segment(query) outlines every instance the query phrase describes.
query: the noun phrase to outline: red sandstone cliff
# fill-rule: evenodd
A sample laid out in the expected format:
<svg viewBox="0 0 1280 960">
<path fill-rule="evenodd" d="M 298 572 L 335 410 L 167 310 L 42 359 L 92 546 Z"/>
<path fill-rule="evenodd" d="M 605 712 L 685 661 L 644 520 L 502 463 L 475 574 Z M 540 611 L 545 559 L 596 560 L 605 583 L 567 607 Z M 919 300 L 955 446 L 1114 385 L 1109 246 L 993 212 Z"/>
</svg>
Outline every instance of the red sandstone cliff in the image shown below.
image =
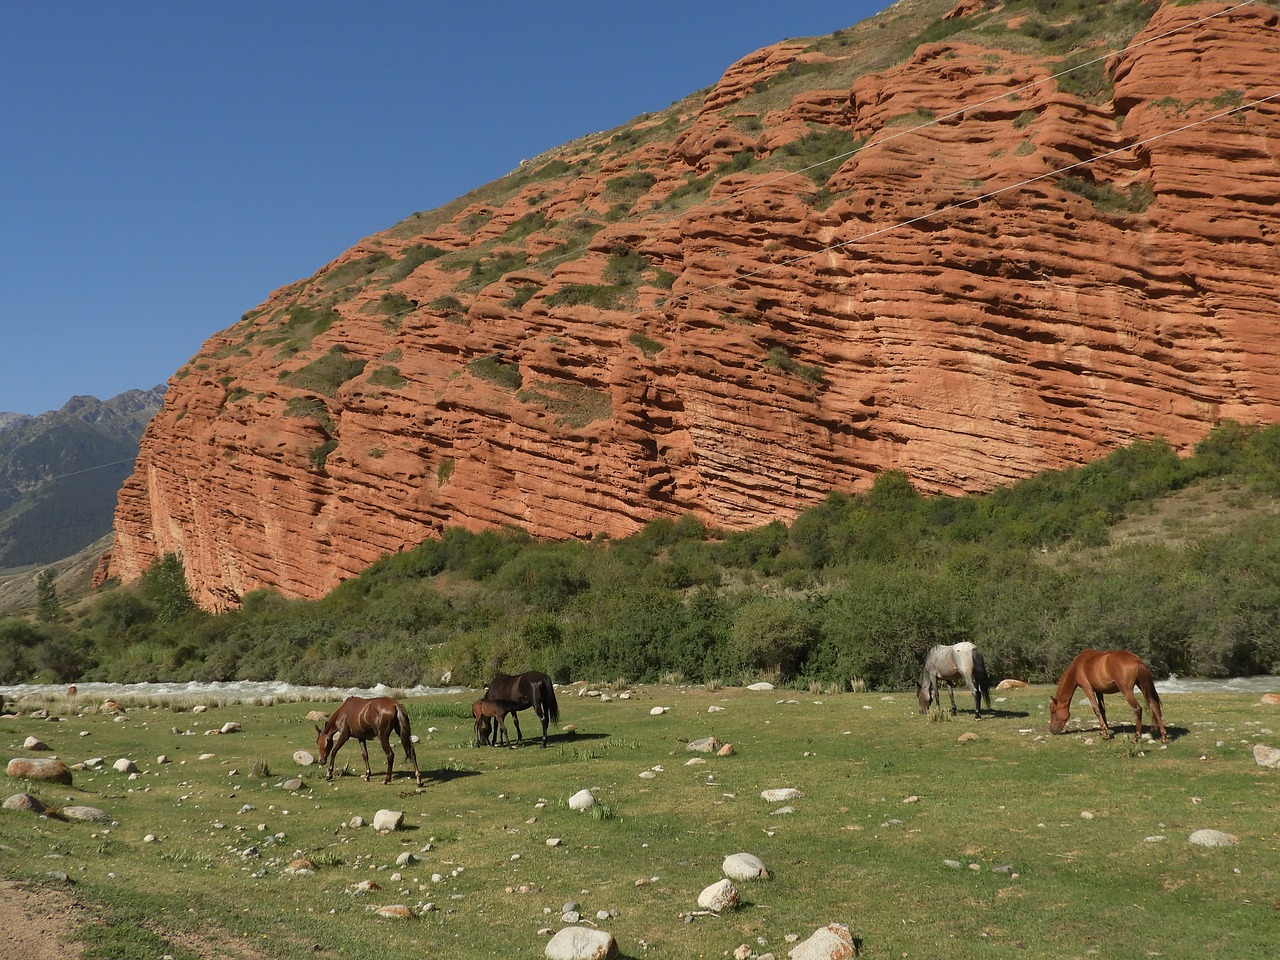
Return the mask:
<svg viewBox="0 0 1280 960">
<path fill-rule="evenodd" d="M 710 92 L 620 130 L 579 140 L 440 210 L 413 216 L 287 288 L 210 341 L 173 379 L 119 500 L 113 549 L 102 572 L 131 582 L 162 552 L 181 551 L 198 601 L 219 610 L 259 587 L 314 598 L 379 557 L 438 534 L 443 526 L 517 525 L 540 537 L 626 536 L 654 517 L 690 514 L 733 530 L 792 516 L 833 489 L 860 490 L 883 468 L 903 469 L 921 491 L 977 491 L 1049 468 L 1082 463 L 1134 438 L 1158 435 L 1186 447 L 1220 419 L 1280 420 L 1280 363 L 1270 346 L 1279 318 L 1274 286 L 1280 267 L 1280 103 L 1247 104 L 1280 91 L 1280 27 L 1275 9 L 1254 5 L 1196 24 L 1228 5 L 1160 6 L 1129 50 L 1106 63 L 1115 92 L 1084 100 L 1054 78 L 1060 59 L 1009 51 L 1022 20 L 979 0 L 957 7 L 952 25 L 974 25 L 893 65 L 891 52 L 948 10 L 934 0 L 905 0 L 879 17 L 818 43 L 782 43 L 742 59 Z"/>
</svg>

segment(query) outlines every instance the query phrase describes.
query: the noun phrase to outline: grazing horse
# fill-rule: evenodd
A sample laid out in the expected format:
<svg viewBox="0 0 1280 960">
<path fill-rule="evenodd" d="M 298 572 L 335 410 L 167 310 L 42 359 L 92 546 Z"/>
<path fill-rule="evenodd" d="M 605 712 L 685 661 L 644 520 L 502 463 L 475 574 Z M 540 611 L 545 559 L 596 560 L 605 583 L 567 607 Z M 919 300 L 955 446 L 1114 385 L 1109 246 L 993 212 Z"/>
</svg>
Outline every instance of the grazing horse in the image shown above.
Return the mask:
<svg viewBox="0 0 1280 960">
<path fill-rule="evenodd" d="M 1159 731 L 1162 744 L 1168 741 L 1161 710 L 1161 701 L 1148 666 L 1133 653 L 1121 650 L 1104 651 L 1086 650 L 1078 655 L 1066 669 L 1051 700 L 1050 733 L 1063 734 L 1069 717 L 1070 702 L 1077 687 L 1083 690 L 1099 721 L 1103 738 L 1110 738 L 1112 734 L 1106 719 L 1103 694 L 1120 693 L 1133 709 L 1135 718 L 1135 741 L 1141 737 L 1142 710 L 1133 692 L 1135 687 L 1141 690 Z"/>
<path fill-rule="evenodd" d="M 954 685 L 963 680 L 974 697 L 975 705 L 975 719 L 982 719 L 981 707 L 984 699 L 989 712 L 991 710 L 990 695 L 990 684 L 983 656 L 973 643 L 962 642 L 950 646 L 936 645 L 931 648 L 926 657 L 918 689 L 918 698 L 921 713 L 927 713 L 931 704 L 940 699 L 939 681 L 946 682 L 950 699 L 952 716 L 957 712 L 954 694 Z"/>
<path fill-rule="evenodd" d="M 366 741 L 376 737 L 383 748 L 387 761 L 386 784 L 391 784 L 394 756 L 389 737 L 392 732 L 398 733 L 407 759 L 413 764 L 417 785 L 421 788 L 423 781 L 411 736 L 410 721 L 405 707 L 391 697 L 368 698 L 349 697 L 329 716 L 323 728 L 317 727 L 317 743 L 320 764 L 327 762 L 326 780 L 332 780 L 335 759 L 338 751 L 347 740 L 353 738 L 359 742 L 365 766 L 365 782 L 369 781 L 372 775 Z"/>
<path fill-rule="evenodd" d="M 512 701 L 480 698 L 473 703 L 472 712 L 475 719 L 476 746 L 487 745 L 498 746 L 505 742 L 509 745 L 510 741 L 505 722 L 506 717 L 510 715 L 515 719 L 516 711 L 521 707 Z"/>
<path fill-rule="evenodd" d="M 523 741 L 517 711 L 532 707 L 542 726 L 542 747 L 547 747 L 548 722 L 559 723 L 559 710 L 552 679 L 545 673 L 530 671 L 516 676 L 501 674 L 495 675 L 484 695 L 485 700 L 508 701 L 515 706 L 509 711 L 515 725 L 518 743 Z"/>
</svg>

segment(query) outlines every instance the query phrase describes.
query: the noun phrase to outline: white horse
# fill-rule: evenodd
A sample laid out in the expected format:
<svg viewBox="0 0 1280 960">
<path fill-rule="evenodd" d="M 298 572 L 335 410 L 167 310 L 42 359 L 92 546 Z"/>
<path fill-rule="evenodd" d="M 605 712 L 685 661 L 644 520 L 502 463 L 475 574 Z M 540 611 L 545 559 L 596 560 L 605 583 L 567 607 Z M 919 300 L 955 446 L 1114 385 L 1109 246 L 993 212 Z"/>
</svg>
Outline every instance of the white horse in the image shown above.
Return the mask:
<svg viewBox="0 0 1280 960">
<path fill-rule="evenodd" d="M 936 645 L 931 648 L 926 657 L 918 690 L 920 713 L 927 713 L 932 703 L 939 698 L 939 682 L 945 682 L 950 696 L 952 716 L 957 712 L 954 694 L 955 684 L 963 680 L 975 699 L 975 719 L 982 719 L 981 707 L 984 700 L 990 712 L 990 684 L 983 656 L 973 643 L 963 642 L 949 646 Z"/>
</svg>

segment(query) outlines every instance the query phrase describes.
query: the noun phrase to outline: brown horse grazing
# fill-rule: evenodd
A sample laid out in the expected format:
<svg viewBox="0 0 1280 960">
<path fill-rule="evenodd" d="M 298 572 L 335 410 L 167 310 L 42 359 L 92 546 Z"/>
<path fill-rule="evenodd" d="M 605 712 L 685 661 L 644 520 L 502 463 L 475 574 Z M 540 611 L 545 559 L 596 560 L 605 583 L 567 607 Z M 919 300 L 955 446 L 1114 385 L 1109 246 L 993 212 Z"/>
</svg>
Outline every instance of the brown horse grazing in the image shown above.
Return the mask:
<svg viewBox="0 0 1280 960">
<path fill-rule="evenodd" d="M 481 698 L 473 703 L 472 713 L 475 720 L 476 746 L 486 745 L 499 746 L 503 743 L 511 744 L 505 723 L 506 717 L 510 714 L 514 718 L 519 705 L 511 701 L 503 700 L 494 700 Z"/>
<path fill-rule="evenodd" d="M 1168 741 L 1161 711 L 1161 702 L 1150 670 L 1140 658 L 1130 652 L 1121 650 L 1105 651 L 1085 650 L 1076 657 L 1065 671 L 1051 700 L 1050 733 L 1063 734 L 1068 719 L 1070 703 L 1077 687 L 1083 690 L 1100 723 L 1102 738 L 1110 738 L 1112 734 L 1106 719 L 1103 694 L 1120 692 L 1133 709 L 1135 717 L 1135 741 L 1141 737 L 1142 710 L 1133 692 L 1135 687 L 1141 690 L 1159 731 L 1162 744 Z"/>
<path fill-rule="evenodd" d="M 372 775 L 366 741 L 376 737 L 381 744 L 387 760 L 386 784 L 391 784 L 394 756 L 389 737 L 392 732 L 398 733 L 407 759 L 413 764 L 417 785 L 421 788 L 423 781 L 411 736 L 409 717 L 403 705 L 392 698 L 384 697 L 369 699 L 350 696 L 329 716 L 323 728 L 317 727 L 317 743 L 320 764 L 327 762 L 326 780 L 332 780 L 335 759 L 338 751 L 347 740 L 353 738 L 359 742 L 365 766 L 365 782 L 369 781 Z"/>
<path fill-rule="evenodd" d="M 517 742 L 523 742 L 517 711 L 532 707 L 542 726 L 542 747 L 547 747 L 548 722 L 559 723 L 559 710 L 552 679 L 543 672 L 530 671 L 517 676 L 499 674 L 495 675 L 484 695 L 484 699 L 491 700 L 509 701 L 516 706 L 510 711 L 517 733 Z"/>
</svg>

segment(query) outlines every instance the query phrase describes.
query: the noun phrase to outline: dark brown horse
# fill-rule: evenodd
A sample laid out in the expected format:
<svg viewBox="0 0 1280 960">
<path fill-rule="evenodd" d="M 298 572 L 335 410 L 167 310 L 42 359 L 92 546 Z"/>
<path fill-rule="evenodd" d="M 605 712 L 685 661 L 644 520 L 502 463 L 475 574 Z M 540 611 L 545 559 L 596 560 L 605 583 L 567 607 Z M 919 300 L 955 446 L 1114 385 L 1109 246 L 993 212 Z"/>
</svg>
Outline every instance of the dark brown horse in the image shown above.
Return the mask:
<svg viewBox="0 0 1280 960">
<path fill-rule="evenodd" d="M 394 753 L 389 740 L 391 732 L 398 732 L 407 759 L 413 764 L 417 786 L 422 786 L 423 778 L 418 766 L 415 749 L 411 738 L 410 721 L 404 706 L 392 698 L 384 697 L 369 699 L 350 696 L 329 716 L 323 728 L 317 727 L 317 743 L 320 764 L 327 764 L 326 780 L 332 780 L 335 759 L 338 751 L 347 740 L 353 738 L 359 742 L 365 766 L 365 782 L 369 781 L 372 775 L 366 741 L 376 737 L 383 748 L 387 761 L 386 784 L 392 781 Z"/>
<path fill-rule="evenodd" d="M 472 713 L 475 720 L 476 746 L 486 745 L 499 746 L 503 743 L 510 743 L 505 721 L 508 714 L 514 718 L 519 705 L 511 701 L 480 698 L 473 703 Z"/>
<path fill-rule="evenodd" d="M 559 711 L 553 683 L 548 675 L 534 670 L 515 676 L 500 674 L 495 675 L 484 695 L 485 700 L 509 701 L 515 705 L 510 714 L 515 725 L 518 743 L 523 741 L 517 711 L 532 707 L 542 726 L 542 747 L 547 747 L 547 732 L 549 722 L 559 723 Z"/>
<path fill-rule="evenodd" d="M 1133 709 L 1135 717 L 1135 741 L 1141 736 L 1142 710 L 1133 692 L 1135 687 L 1141 690 L 1159 731 L 1161 743 L 1168 742 L 1161 711 L 1161 702 L 1150 670 L 1140 658 L 1130 652 L 1121 650 L 1105 651 L 1085 650 L 1076 657 L 1065 671 L 1051 700 L 1050 733 L 1063 734 L 1069 715 L 1070 702 L 1077 687 L 1083 690 L 1100 723 L 1102 738 L 1110 738 L 1112 734 L 1106 719 L 1103 694 L 1120 693 Z"/>
</svg>

